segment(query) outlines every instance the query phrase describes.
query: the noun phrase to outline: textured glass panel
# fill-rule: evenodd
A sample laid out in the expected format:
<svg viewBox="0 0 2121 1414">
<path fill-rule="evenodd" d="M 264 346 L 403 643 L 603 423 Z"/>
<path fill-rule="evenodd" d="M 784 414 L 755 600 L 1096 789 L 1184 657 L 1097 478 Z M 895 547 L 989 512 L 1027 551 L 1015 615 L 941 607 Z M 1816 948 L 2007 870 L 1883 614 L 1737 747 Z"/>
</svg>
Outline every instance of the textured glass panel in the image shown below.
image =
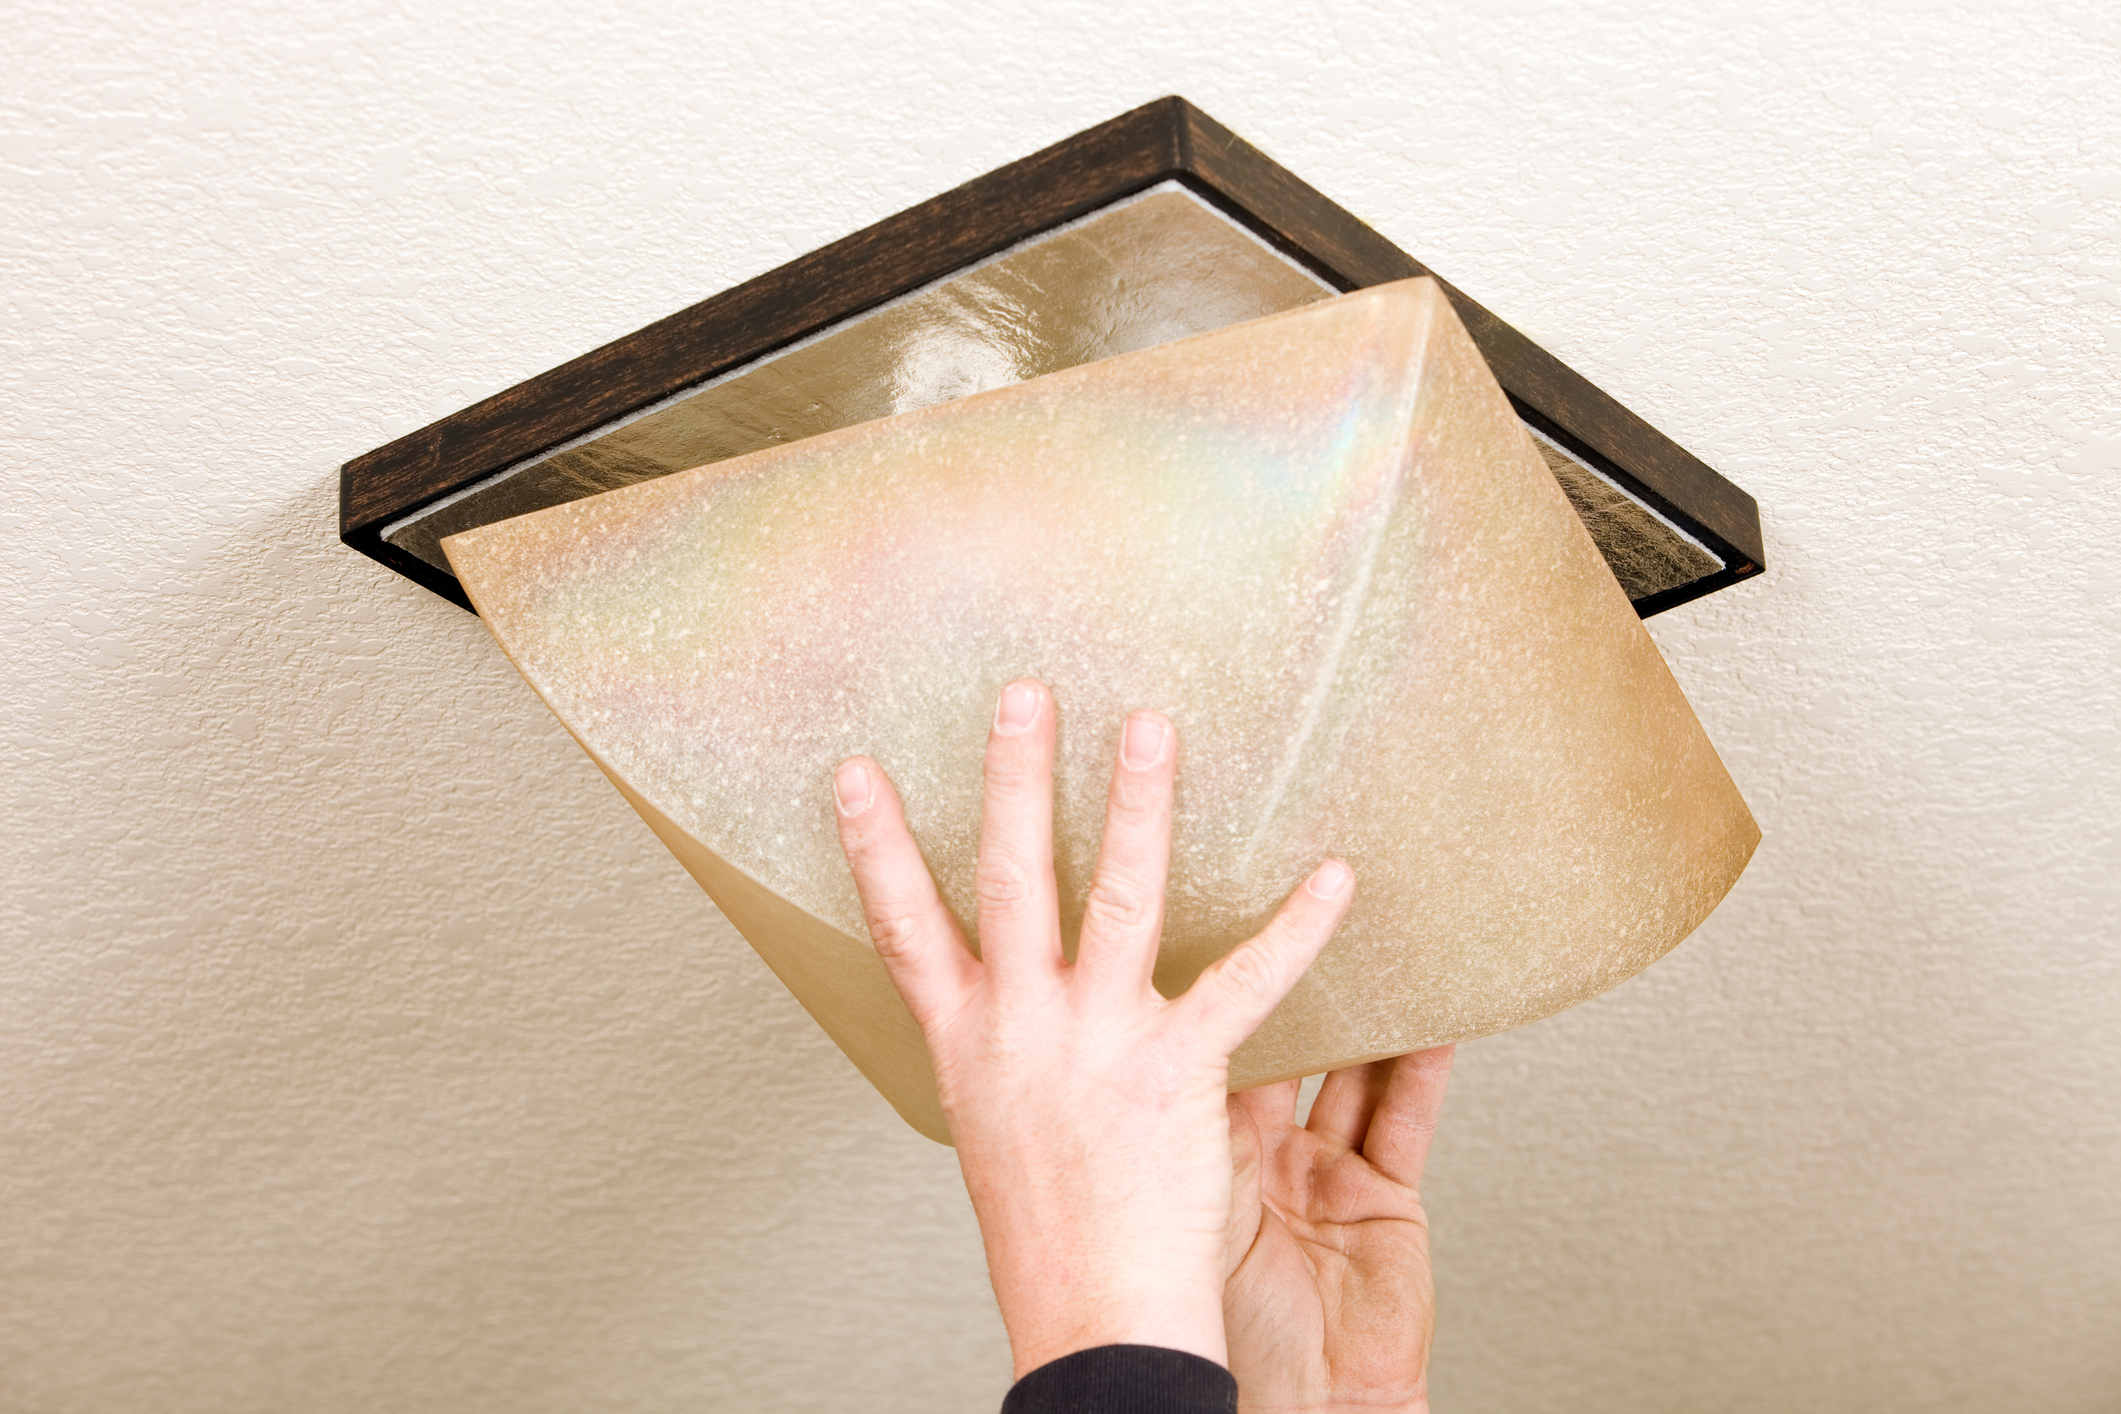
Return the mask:
<svg viewBox="0 0 2121 1414">
<path fill-rule="evenodd" d="M 442 536 L 600 492 L 1293 308 L 1331 294 L 1330 288 L 1181 186 L 1167 184 L 1025 243 L 1003 254 L 536 460 L 505 472 L 386 528 L 385 539 L 443 570 Z M 1721 562 L 1661 517 L 1535 430 L 1540 450 L 1630 597 L 1638 600 L 1718 571 Z"/>
<path fill-rule="evenodd" d="M 1639 501 L 1534 428 L 1527 427 L 1537 448 L 1625 591 L 1633 601 L 1688 584 L 1722 569 L 1720 560 Z"/>
<path fill-rule="evenodd" d="M 1282 311 L 1330 295 L 1333 290 L 1182 189 L 1168 185 L 1026 242 L 1016 249 L 677 399 L 579 445 L 507 473 L 387 529 L 385 539 L 446 570 L 438 540 L 460 530 L 689 468 Z"/>
<path fill-rule="evenodd" d="M 844 756 L 870 753 L 891 771 L 947 899 L 969 919 L 982 748 L 997 690 L 1026 672 L 1051 684 L 1062 713 L 1055 863 L 1067 909 L 1080 915 L 1118 723 L 1129 708 L 1158 706 L 1179 725 L 1182 747 L 1172 886 L 1157 983 L 1174 992 L 1253 929 L 1325 853 L 1349 859 L 1361 883 L 1349 920 L 1301 985 L 1233 1061 L 1233 1085 L 1249 1085 L 1488 1033 L 1561 1010 L 1627 978 L 1687 936 L 1736 880 L 1759 832 L 1634 612 L 1446 300 L 1424 279 L 1399 283 L 611 492 L 452 537 L 447 555 L 496 638 L 556 714 L 861 1070 L 925 1134 L 945 1136 L 920 1040 L 869 945 L 835 835 L 828 780 Z"/>
</svg>

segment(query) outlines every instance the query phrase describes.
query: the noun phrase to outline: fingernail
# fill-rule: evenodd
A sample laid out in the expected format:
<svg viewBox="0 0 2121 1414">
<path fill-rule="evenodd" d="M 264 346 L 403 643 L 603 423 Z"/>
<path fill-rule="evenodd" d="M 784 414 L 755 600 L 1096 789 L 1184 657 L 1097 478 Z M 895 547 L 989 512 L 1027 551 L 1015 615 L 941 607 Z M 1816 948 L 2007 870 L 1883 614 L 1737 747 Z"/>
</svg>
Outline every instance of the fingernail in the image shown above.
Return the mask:
<svg viewBox="0 0 2121 1414">
<path fill-rule="evenodd" d="M 1003 689 L 997 706 L 994 728 L 997 733 L 1005 735 L 1021 734 L 1032 726 L 1038 715 L 1040 694 L 1033 686 L 1023 683 L 1012 683 Z"/>
<path fill-rule="evenodd" d="M 1316 869 L 1305 886 L 1307 891 L 1318 899 L 1329 901 L 1337 899 L 1346 892 L 1352 881 L 1352 872 L 1346 865 L 1336 860 L 1327 860 Z"/>
<path fill-rule="evenodd" d="M 1160 764 L 1163 759 L 1170 732 L 1166 723 L 1152 717 L 1134 715 L 1127 720 L 1123 734 L 1121 757 L 1124 766 L 1131 771 L 1145 771 Z"/>
<path fill-rule="evenodd" d="M 833 787 L 837 806 L 841 814 L 850 817 L 857 816 L 868 809 L 874 798 L 873 783 L 868 768 L 861 762 L 851 760 L 842 764 L 835 773 Z"/>
</svg>

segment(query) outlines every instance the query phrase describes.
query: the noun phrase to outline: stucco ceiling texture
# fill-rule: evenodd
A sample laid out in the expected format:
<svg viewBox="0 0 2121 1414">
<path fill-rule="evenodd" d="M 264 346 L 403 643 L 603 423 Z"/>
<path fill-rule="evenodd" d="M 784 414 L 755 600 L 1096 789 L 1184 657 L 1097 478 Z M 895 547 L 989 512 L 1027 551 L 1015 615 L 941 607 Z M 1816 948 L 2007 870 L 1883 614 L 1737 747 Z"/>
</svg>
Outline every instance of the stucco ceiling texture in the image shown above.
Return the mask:
<svg viewBox="0 0 2121 1414">
<path fill-rule="evenodd" d="M 335 543 L 337 462 L 959 181 L 1164 92 L 1185 94 L 1572 363 L 1761 498 L 1771 572 L 1652 624 L 1766 833 L 1751 871 L 1698 935 L 1642 977 L 1575 1011 L 1465 1048 L 1431 1169 L 1443 1310 L 1434 1377 L 1440 1411 L 2084 1411 L 2121 1409 L 2121 752 L 2117 356 L 2121 351 L 2121 12 L 2109 4 L 1088 5 L 69 4 L 9 2 L 0 125 L 6 886 L 0 897 L 0 1408 L 19 1414 L 335 1411 L 992 1410 L 1009 1367 L 951 1154 L 908 1131 L 796 1007 L 512 673 L 477 622 Z"/>
</svg>

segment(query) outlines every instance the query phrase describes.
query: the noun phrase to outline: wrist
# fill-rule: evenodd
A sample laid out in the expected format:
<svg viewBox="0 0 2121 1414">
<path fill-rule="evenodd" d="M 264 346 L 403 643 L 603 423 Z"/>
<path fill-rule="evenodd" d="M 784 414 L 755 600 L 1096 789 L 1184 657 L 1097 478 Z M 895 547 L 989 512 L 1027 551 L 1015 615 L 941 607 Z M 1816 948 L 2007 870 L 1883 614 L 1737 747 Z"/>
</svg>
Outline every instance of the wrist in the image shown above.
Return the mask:
<svg viewBox="0 0 2121 1414">
<path fill-rule="evenodd" d="M 1192 1354 L 1227 1369 L 1227 1348 L 1219 1333 L 1201 1323 L 1169 1318 L 1147 1319 L 1119 1318 L 1108 1321 L 1077 1319 L 1054 1323 L 1033 1322 L 1020 1336 L 1018 1323 L 1004 1317 L 1010 1340 L 1013 1380 L 1071 1354 L 1112 1346 L 1149 1346 Z"/>
<path fill-rule="evenodd" d="M 958 1146 L 1018 1376 L 1071 1353 L 1111 1345 L 1149 1346 L 1189 1353 L 1228 1367 L 1223 1301 L 1227 1193 L 1219 1195 L 1213 1219 L 1169 1201 L 1169 1193 L 1189 1186 L 1150 1164 L 1137 1165 L 1148 1175 L 1084 1171 L 1041 1154 L 1031 1158 L 1011 1151 L 1001 1160 L 976 1139 Z"/>
<path fill-rule="evenodd" d="M 996 1296 L 1009 1338 L 1016 1378 L 1071 1353 L 1111 1345 L 1153 1346 L 1193 1354 L 1228 1367 L 1219 1275 L 1212 1271 L 1190 1274 L 1100 1268 L 1098 1264 L 1055 1258 L 1041 1260 L 1020 1251 L 1014 1260 L 991 1264 Z"/>
</svg>

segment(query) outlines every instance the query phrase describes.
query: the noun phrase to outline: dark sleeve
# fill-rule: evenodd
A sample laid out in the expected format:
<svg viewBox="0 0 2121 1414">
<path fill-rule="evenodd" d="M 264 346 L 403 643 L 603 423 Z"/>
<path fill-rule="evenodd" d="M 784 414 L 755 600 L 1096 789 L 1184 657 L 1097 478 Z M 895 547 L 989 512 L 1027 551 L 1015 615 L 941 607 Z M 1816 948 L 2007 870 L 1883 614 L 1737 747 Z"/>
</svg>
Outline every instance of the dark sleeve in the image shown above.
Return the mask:
<svg viewBox="0 0 2121 1414">
<path fill-rule="evenodd" d="M 1002 1405 L 1002 1414 L 1236 1414 L 1237 1384 L 1226 1368 L 1199 1355 L 1160 1347 L 1137 1345 L 1113 1345 L 1080 1351 L 1057 1359 L 1026 1374 L 1009 1392 Z"/>
</svg>

